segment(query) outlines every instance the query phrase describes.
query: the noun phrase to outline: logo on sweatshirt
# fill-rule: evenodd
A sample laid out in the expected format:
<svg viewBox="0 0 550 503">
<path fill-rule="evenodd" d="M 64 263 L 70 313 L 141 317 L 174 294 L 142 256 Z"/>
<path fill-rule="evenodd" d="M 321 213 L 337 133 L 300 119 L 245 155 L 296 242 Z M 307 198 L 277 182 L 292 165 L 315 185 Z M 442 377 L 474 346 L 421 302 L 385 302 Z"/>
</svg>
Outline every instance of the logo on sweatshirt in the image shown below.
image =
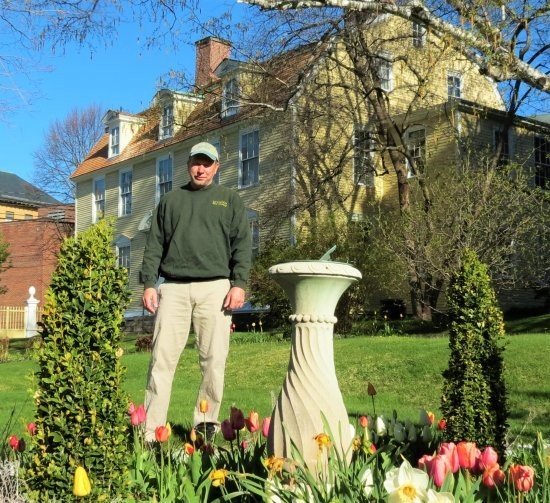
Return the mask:
<svg viewBox="0 0 550 503">
<path fill-rule="evenodd" d="M 213 200 L 212 203 L 212 205 L 217 206 L 227 207 L 228 206 L 228 202 L 223 200 Z"/>
</svg>

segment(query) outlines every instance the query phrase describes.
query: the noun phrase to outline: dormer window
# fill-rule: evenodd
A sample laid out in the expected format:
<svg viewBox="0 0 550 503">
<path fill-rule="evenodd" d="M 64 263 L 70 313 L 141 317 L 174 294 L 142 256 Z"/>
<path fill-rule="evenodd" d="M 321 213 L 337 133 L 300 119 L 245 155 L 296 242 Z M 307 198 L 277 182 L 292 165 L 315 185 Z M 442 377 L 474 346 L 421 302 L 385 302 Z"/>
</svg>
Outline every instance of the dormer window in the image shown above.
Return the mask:
<svg viewBox="0 0 550 503">
<path fill-rule="evenodd" d="M 230 117 L 237 114 L 239 110 L 239 87 L 237 78 L 231 78 L 225 82 L 223 86 L 222 105 L 222 110 L 221 114 L 222 118 Z"/>
<path fill-rule="evenodd" d="M 120 152 L 120 131 L 119 126 L 115 126 L 110 129 L 110 156 L 114 156 L 119 154 Z"/>
<path fill-rule="evenodd" d="M 161 125 L 161 139 L 173 137 L 174 113 L 174 109 L 173 104 L 167 104 L 163 106 Z"/>
</svg>

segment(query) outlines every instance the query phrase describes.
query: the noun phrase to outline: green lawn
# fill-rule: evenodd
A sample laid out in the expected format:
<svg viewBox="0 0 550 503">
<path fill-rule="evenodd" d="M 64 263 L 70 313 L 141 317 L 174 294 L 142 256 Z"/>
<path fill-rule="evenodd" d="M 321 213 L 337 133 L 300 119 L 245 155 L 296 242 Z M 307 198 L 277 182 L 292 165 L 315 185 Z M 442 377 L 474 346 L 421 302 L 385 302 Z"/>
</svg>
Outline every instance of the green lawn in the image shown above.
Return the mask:
<svg viewBox="0 0 550 503">
<path fill-rule="evenodd" d="M 417 420 L 420 407 L 433 411 L 437 417 L 442 381 L 441 374 L 447 364 L 448 353 L 447 338 L 440 335 L 432 337 L 394 336 L 387 337 L 367 336 L 339 339 L 334 340 L 335 365 L 343 397 L 350 415 L 373 413 L 373 404 L 367 393 L 367 383 L 371 382 L 376 387 L 375 407 L 378 414 L 390 415 L 395 408 L 401 419 Z M 511 326 L 505 352 L 506 380 L 509 392 L 511 441 L 520 433 L 531 439 L 536 431 L 542 431 L 546 439 L 550 437 L 550 333 L 542 331 L 516 334 Z M 226 388 L 222 412 L 224 418 L 232 404 L 247 412 L 254 408 L 263 416 L 269 414 L 281 388 L 288 364 L 290 343 L 277 341 L 259 343 L 246 341 L 253 334 L 243 334 L 232 344 L 226 372 Z M 28 360 L 0 363 L 0 430 L 7 422 L 12 411 L 16 412 L 15 424 L 12 429 L 21 431 L 23 423 L 32 419 L 31 378 L 34 364 Z M 169 419 L 173 423 L 189 424 L 191 417 L 199 376 L 196 350 L 190 346 L 182 355 L 174 383 Z M 131 399 L 138 403 L 143 401 L 149 353 L 135 353 L 132 338 L 128 338 L 124 344 L 126 351 L 122 361 L 127 368 L 125 387 Z"/>
</svg>

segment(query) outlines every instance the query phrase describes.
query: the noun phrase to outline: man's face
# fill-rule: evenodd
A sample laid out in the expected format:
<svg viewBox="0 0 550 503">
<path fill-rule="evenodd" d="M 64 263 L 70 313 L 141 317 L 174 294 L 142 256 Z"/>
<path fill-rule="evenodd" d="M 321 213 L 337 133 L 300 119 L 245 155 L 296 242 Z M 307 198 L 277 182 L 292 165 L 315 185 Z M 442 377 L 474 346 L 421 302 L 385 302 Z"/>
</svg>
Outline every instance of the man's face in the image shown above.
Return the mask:
<svg viewBox="0 0 550 503">
<path fill-rule="evenodd" d="M 198 189 L 207 186 L 212 183 L 212 181 L 219 168 L 219 162 L 211 159 L 207 156 L 202 154 L 198 154 L 191 157 L 188 161 L 188 170 L 190 178 L 190 182 L 193 188 Z"/>
</svg>

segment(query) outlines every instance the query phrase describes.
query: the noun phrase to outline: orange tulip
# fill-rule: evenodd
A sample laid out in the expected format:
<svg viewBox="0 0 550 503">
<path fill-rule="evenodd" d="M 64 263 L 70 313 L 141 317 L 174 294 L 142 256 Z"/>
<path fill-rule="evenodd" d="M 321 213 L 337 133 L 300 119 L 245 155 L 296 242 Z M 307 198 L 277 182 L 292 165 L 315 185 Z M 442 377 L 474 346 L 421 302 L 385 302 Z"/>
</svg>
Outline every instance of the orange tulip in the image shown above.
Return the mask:
<svg viewBox="0 0 550 503">
<path fill-rule="evenodd" d="M 482 478 L 482 482 L 486 487 L 491 488 L 501 485 L 505 479 L 505 474 L 501 469 L 498 463 L 494 464 L 486 467 L 483 473 Z"/>
<path fill-rule="evenodd" d="M 362 428 L 367 428 L 368 426 L 368 418 L 364 415 L 359 418 L 359 423 Z"/>
<path fill-rule="evenodd" d="M 252 433 L 253 433 L 259 430 L 260 428 L 259 416 L 257 412 L 253 411 L 250 411 L 249 415 L 245 420 L 246 426 L 248 430 Z"/>
<path fill-rule="evenodd" d="M 184 446 L 184 451 L 189 455 L 193 454 L 195 449 L 194 450 L 194 446 L 188 443 L 185 443 Z"/>
<path fill-rule="evenodd" d="M 463 441 L 456 445 L 459 461 L 460 467 L 467 469 L 473 468 L 476 466 L 477 448 L 475 442 L 467 442 Z"/>
<path fill-rule="evenodd" d="M 533 487 L 535 474 L 533 468 L 529 466 L 520 465 L 514 464 L 509 467 L 509 473 L 512 480 L 517 490 L 521 492 L 527 492 Z"/>
<path fill-rule="evenodd" d="M 171 428 L 168 422 L 165 426 L 158 426 L 155 430 L 155 437 L 158 442 L 162 443 L 167 442 L 171 434 Z"/>
</svg>

